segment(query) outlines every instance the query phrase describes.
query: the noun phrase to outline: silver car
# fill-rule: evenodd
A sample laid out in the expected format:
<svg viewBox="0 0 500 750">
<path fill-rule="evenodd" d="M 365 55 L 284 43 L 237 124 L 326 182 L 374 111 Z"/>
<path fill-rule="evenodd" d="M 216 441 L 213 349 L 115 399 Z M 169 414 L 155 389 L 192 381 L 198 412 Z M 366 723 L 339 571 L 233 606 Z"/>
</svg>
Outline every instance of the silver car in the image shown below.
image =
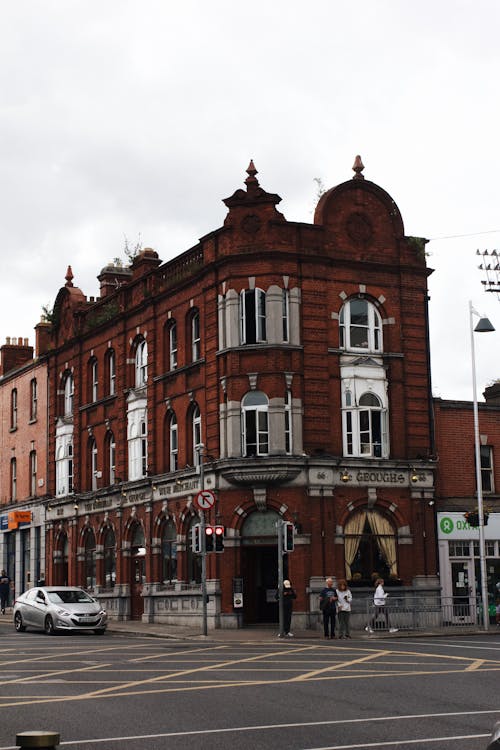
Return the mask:
<svg viewBox="0 0 500 750">
<path fill-rule="evenodd" d="M 45 586 L 29 589 L 16 599 L 13 610 L 14 624 L 17 632 L 23 632 L 28 628 L 41 629 L 51 635 L 59 632 L 93 630 L 95 634 L 103 635 L 107 625 L 107 615 L 99 603 L 82 589 L 77 587 L 57 586 Z"/>
</svg>

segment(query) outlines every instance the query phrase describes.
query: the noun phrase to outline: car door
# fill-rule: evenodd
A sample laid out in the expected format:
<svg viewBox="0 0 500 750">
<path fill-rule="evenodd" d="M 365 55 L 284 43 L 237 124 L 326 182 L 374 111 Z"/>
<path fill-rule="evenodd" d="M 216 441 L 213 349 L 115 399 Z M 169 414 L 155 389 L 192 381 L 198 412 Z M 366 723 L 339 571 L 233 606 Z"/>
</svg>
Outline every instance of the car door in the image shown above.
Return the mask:
<svg viewBox="0 0 500 750">
<path fill-rule="evenodd" d="M 35 615 L 35 597 L 37 593 L 37 590 L 33 589 L 26 593 L 23 597 L 21 609 L 21 614 L 24 624 L 28 626 L 33 626 L 36 620 Z"/>
<path fill-rule="evenodd" d="M 45 619 L 48 609 L 48 601 L 45 593 L 41 589 L 37 590 L 34 598 L 32 601 L 33 605 L 31 609 L 33 619 L 32 626 L 38 628 L 44 628 Z"/>
</svg>

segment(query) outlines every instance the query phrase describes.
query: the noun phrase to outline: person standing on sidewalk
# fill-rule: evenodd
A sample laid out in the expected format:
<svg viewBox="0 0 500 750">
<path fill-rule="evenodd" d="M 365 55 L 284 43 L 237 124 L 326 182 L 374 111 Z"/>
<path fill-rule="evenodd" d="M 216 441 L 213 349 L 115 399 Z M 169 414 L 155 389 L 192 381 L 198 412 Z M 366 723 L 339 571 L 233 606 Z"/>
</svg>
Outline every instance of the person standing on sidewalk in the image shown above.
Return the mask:
<svg viewBox="0 0 500 750">
<path fill-rule="evenodd" d="M 11 580 L 8 576 L 5 570 L 2 570 L 0 574 L 0 605 L 1 613 L 5 615 L 6 608 L 8 605 L 11 586 Z"/>
<path fill-rule="evenodd" d="M 291 627 L 291 622 L 293 607 L 293 600 L 296 599 L 296 593 L 291 584 L 290 580 L 286 579 L 283 582 L 283 615 L 284 619 L 283 626 L 284 637 L 293 637 L 293 634 L 290 629 Z M 279 590 L 276 593 L 276 599 L 279 600 Z M 282 636 L 280 632 L 279 637 Z"/>
<path fill-rule="evenodd" d="M 337 588 L 337 602 L 338 624 L 338 635 L 339 639 L 346 638 L 351 638 L 350 634 L 349 623 L 350 614 L 351 610 L 352 594 L 345 579 L 338 581 Z"/>
<path fill-rule="evenodd" d="M 336 604 L 337 600 L 337 592 L 335 588 L 333 588 L 333 579 L 330 577 L 326 579 L 326 585 L 320 593 L 320 609 L 322 612 L 323 617 L 324 637 L 326 638 L 335 639 L 335 634 Z"/>
<path fill-rule="evenodd" d="M 384 589 L 384 579 L 378 577 L 375 581 L 376 590 L 375 590 L 373 602 L 374 608 L 374 614 L 372 618 L 371 623 L 366 626 L 365 630 L 370 633 L 373 633 L 376 626 L 376 622 L 380 614 L 385 618 L 386 626 L 390 633 L 397 633 L 399 629 L 390 627 L 389 614 L 386 604 L 387 594 Z"/>
</svg>

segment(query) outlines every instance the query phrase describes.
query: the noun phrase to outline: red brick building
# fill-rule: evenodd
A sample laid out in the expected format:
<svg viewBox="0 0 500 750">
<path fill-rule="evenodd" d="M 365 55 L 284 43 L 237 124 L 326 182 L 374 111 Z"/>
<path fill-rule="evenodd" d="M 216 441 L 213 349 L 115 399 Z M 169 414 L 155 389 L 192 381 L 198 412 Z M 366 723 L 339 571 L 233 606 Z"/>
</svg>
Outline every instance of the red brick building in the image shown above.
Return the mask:
<svg viewBox="0 0 500 750">
<path fill-rule="evenodd" d="M 34 352 L 27 339 L 9 338 L 0 348 L 1 367 L 0 384 L 0 504 L 0 567 L 6 569 L 15 581 L 16 591 L 23 591 L 44 574 L 45 543 L 45 511 L 41 501 L 47 494 L 47 370 L 45 362 L 33 357 Z"/>
<path fill-rule="evenodd" d="M 107 265 L 99 275 L 101 296 L 88 299 L 75 284 L 71 267 L 55 301 L 50 330 L 39 331 L 48 368 L 48 494 L 45 502 L 48 582 L 80 584 L 95 590 L 113 617 L 179 622 L 199 620 L 201 612 L 200 559 L 191 549 L 192 528 L 199 520 L 195 497 L 201 488 L 213 490 L 216 501 L 205 520 L 225 526 L 224 553 L 207 555 L 209 625 L 219 627 L 276 620 L 277 520 L 295 523 L 295 550 L 285 556 L 285 571 L 299 593 L 293 616 L 300 627 L 316 624 L 319 593 L 326 575 L 349 578 L 360 602 L 377 573 L 402 592 L 438 588 L 433 501 L 436 468 L 430 387 L 425 240 L 406 236 L 398 207 L 386 191 L 364 178 L 358 156 L 352 178 L 323 194 L 310 224 L 288 221 L 277 208 L 281 198 L 261 188 L 252 162 L 244 186 L 224 201 L 228 210 L 223 226 L 205 235 L 193 248 L 164 264 L 151 248 L 138 253 L 129 267 Z"/>
<path fill-rule="evenodd" d="M 463 597 L 465 602 L 480 597 L 480 570 L 479 529 L 468 522 L 464 515 L 468 511 L 474 512 L 478 507 L 477 493 L 473 404 L 469 402 L 435 399 L 436 440 L 439 462 L 436 485 L 437 520 L 440 576 L 443 595 L 447 597 Z M 500 596 L 500 536 L 500 468 L 495 458 L 500 455 L 500 383 L 496 382 L 484 390 L 485 403 L 478 403 L 481 484 L 486 523 L 484 527 L 487 582 L 492 622 L 494 604 Z"/>
</svg>

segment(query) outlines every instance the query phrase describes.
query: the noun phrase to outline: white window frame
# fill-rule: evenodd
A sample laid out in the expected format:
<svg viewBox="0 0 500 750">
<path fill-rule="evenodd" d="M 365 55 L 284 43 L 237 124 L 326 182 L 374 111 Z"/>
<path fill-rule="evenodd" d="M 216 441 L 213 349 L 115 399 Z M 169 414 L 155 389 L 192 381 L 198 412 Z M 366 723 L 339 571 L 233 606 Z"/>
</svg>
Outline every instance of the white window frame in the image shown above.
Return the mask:
<svg viewBox="0 0 500 750">
<path fill-rule="evenodd" d="M 191 319 L 191 343 L 192 361 L 195 362 L 200 359 L 201 355 L 200 321 L 200 315 L 198 311 L 197 311 L 192 314 Z"/>
<path fill-rule="evenodd" d="M 178 425 L 175 413 L 172 413 L 169 422 L 169 467 L 171 472 L 177 471 L 178 467 Z"/>
<path fill-rule="evenodd" d="M 37 418 L 38 396 L 37 379 L 33 378 L 30 382 L 30 421 L 35 421 Z"/>
<path fill-rule="evenodd" d="M 18 393 L 17 388 L 13 388 L 11 392 L 11 424 L 10 428 L 12 431 L 17 429 L 18 415 Z"/>
<path fill-rule="evenodd" d="M 137 389 L 143 387 L 147 384 L 148 374 L 148 367 L 147 363 L 148 357 L 148 351 L 146 339 L 141 340 L 137 346 L 135 360 L 135 385 Z"/>
<path fill-rule="evenodd" d="M 74 379 L 72 373 L 67 373 L 64 382 L 64 416 L 71 417 L 73 413 L 74 397 Z"/>
<path fill-rule="evenodd" d="M 91 488 L 93 491 L 97 490 L 98 468 L 98 452 L 97 443 L 94 437 L 90 444 L 90 453 L 91 475 Z"/>
<path fill-rule="evenodd" d="M 343 395 L 344 404 L 342 417 L 343 427 L 344 455 L 356 457 L 388 458 L 387 411 L 379 395 L 368 391 L 361 393 L 357 403 L 351 390 L 347 389 Z M 378 401 L 377 405 L 365 403 L 369 398 Z M 380 440 L 373 439 L 378 437 L 377 432 L 380 436 Z"/>
<path fill-rule="evenodd" d="M 91 363 L 91 398 L 92 402 L 97 401 L 98 397 L 98 364 L 97 359 L 94 358 Z"/>
<path fill-rule="evenodd" d="M 382 321 L 381 316 L 373 303 L 362 297 L 356 297 L 346 301 L 340 312 L 339 319 L 339 335 L 340 339 L 339 344 L 341 349 L 348 351 L 371 352 L 383 352 Z M 366 307 L 366 324 L 357 323 L 352 313 L 355 306 L 360 306 L 362 305 Z M 360 331 L 362 334 L 363 342 L 357 341 Z"/>
<path fill-rule="evenodd" d="M 282 289 L 282 335 L 283 343 L 288 343 L 290 340 L 290 294 L 288 289 Z"/>
<path fill-rule="evenodd" d="M 266 294 L 261 288 L 255 289 L 245 289 L 240 291 L 240 338 L 241 344 L 266 343 Z"/>
<path fill-rule="evenodd" d="M 178 348 L 177 329 L 177 325 L 176 321 L 172 321 L 169 327 L 169 364 L 170 370 L 175 370 L 178 365 Z"/>
<path fill-rule="evenodd" d="M 493 459 L 493 448 L 489 445 L 480 445 L 480 460 L 482 491 L 489 494 L 495 492 Z"/>
<path fill-rule="evenodd" d="M 258 391 L 250 391 L 243 398 L 241 402 L 241 430 L 242 456 L 251 456 L 255 455 L 260 456 L 269 455 L 269 417 L 268 413 L 269 401 L 265 393 Z M 254 438 L 249 444 L 250 432 Z"/>
<path fill-rule="evenodd" d="M 202 440 L 202 434 L 201 413 L 198 405 L 195 403 L 192 413 L 192 428 L 193 450 L 193 461 L 196 468 L 200 465 L 202 458 L 200 454 L 200 449 L 203 443 Z"/>
<path fill-rule="evenodd" d="M 115 483 L 116 473 L 116 444 L 113 432 L 109 437 L 109 447 L 108 445 L 109 453 L 108 457 L 109 459 L 109 484 L 112 485 Z"/>
<path fill-rule="evenodd" d="M 115 395 L 116 391 L 116 358 L 114 350 L 110 350 L 108 354 L 108 362 L 107 360 L 109 383 L 109 395 Z"/>
<path fill-rule="evenodd" d="M 285 396 L 284 414 L 285 418 L 285 453 L 290 456 L 293 452 L 293 433 L 292 410 L 292 395 L 290 390 L 287 390 Z"/>
</svg>

